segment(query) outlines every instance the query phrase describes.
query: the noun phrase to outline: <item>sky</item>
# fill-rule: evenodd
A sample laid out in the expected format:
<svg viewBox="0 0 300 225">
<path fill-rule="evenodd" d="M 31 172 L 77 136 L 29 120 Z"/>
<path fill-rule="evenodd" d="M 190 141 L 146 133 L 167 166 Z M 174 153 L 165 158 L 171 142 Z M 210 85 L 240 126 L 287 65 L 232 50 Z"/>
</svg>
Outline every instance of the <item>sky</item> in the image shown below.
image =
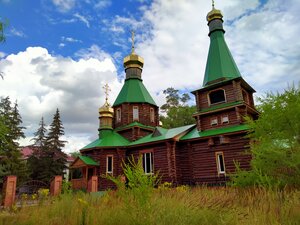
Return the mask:
<svg viewBox="0 0 300 225">
<path fill-rule="evenodd" d="M 4 75 L 4 79 L 0 81 L 0 97 L 9 96 L 13 103 L 17 100 L 25 128 L 26 139 L 20 141 L 22 145 L 31 144 L 30 140 L 35 132 L 42 117 L 48 125 L 52 122 L 53 116 L 58 107 L 65 130 L 63 139 L 68 141 L 64 151 L 71 152 L 78 150 L 98 137 L 98 108 L 102 106 L 105 98 L 103 87 L 107 82 L 111 89 L 109 101 L 113 103 L 124 82 L 123 58 L 131 52 L 131 30 L 135 31 L 135 50 L 145 61 L 142 77 L 145 85 L 156 102 L 160 107 L 164 102 L 163 90 L 169 87 L 177 88 L 182 92 L 188 92 L 201 88 L 204 74 L 209 45 L 208 30 L 206 16 L 211 9 L 211 1 L 205 0 L 65 0 L 0 0 L 0 18 L 8 24 L 4 30 L 7 42 L 0 44 L 0 70 Z M 268 92 L 281 92 L 293 83 L 297 85 L 300 80 L 300 24 L 300 4 L 299 0 L 215 0 L 215 7 L 221 10 L 224 16 L 225 39 L 243 77 L 257 92 L 255 96 L 262 96 Z"/>
</svg>

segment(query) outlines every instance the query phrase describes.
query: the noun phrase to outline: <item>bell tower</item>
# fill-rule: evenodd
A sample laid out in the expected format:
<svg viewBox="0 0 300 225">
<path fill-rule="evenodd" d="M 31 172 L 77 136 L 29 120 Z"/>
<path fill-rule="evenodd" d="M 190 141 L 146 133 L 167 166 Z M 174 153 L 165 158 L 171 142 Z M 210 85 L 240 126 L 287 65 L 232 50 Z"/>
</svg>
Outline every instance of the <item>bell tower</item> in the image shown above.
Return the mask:
<svg viewBox="0 0 300 225">
<path fill-rule="evenodd" d="M 215 8 L 213 0 L 212 6 L 212 10 L 208 13 L 206 18 L 208 23 L 210 43 L 206 66 L 203 82 L 203 88 L 191 92 L 196 96 L 197 113 L 194 114 L 194 118 L 196 119 L 198 131 L 202 131 L 212 129 L 237 125 L 244 123 L 244 117 L 249 116 L 253 118 L 257 117 L 258 113 L 254 107 L 253 94 L 256 91 L 243 79 L 224 38 L 225 31 L 223 27 L 223 16 L 221 11 Z"/>
</svg>

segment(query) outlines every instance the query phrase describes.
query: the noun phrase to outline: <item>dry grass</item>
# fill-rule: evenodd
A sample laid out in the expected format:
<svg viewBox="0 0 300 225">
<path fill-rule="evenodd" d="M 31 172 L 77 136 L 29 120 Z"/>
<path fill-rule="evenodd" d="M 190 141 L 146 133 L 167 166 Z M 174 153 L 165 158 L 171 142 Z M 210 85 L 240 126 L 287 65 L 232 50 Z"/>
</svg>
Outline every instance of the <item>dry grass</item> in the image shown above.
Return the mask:
<svg viewBox="0 0 300 225">
<path fill-rule="evenodd" d="M 129 192 L 107 192 L 103 197 L 97 197 L 87 194 L 79 193 L 71 195 L 64 195 L 40 206 L 30 207 L 24 207 L 15 211 L 9 212 L 4 211 L 0 213 L 0 224 L 7 225 L 13 224 L 32 225 L 38 224 L 45 225 L 82 225 L 87 224 L 108 225 L 112 224 L 116 225 L 139 224 L 164 224 L 168 225 L 187 224 L 205 224 L 210 225 L 233 224 L 253 225 L 300 224 L 300 191 L 296 190 L 279 192 L 262 189 L 208 188 L 204 187 L 197 188 L 156 189 L 151 192 L 150 198 L 146 201 L 140 201 L 139 197 Z"/>
</svg>

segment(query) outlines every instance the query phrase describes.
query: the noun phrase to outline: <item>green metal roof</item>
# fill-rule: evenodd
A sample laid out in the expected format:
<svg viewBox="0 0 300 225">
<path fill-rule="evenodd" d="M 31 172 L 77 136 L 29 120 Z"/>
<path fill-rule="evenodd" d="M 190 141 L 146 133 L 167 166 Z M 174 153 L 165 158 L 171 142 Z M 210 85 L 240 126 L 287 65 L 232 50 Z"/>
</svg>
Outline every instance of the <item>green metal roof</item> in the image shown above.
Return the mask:
<svg viewBox="0 0 300 225">
<path fill-rule="evenodd" d="M 237 101 L 233 102 L 225 103 L 221 104 L 212 106 L 208 108 L 203 109 L 193 114 L 195 114 L 202 113 L 212 111 L 219 109 L 224 109 L 224 108 L 238 105 L 242 104 L 242 101 Z"/>
<path fill-rule="evenodd" d="M 81 160 L 87 165 L 95 166 L 99 166 L 99 163 L 96 162 L 91 158 L 87 156 L 83 156 L 82 155 L 78 156 L 80 160 Z"/>
<path fill-rule="evenodd" d="M 203 84 L 203 86 L 207 86 L 213 81 L 226 80 L 234 78 L 241 77 L 241 75 L 237 66 L 225 41 L 223 31 L 218 30 L 211 33 L 210 38 L 210 44 L 205 73 Z"/>
<path fill-rule="evenodd" d="M 131 123 L 127 125 L 121 126 L 115 129 L 115 131 L 123 130 L 128 128 L 137 127 L 135 126 L 143 128 L 148 129 L 154 130 L 156 128 L 154 127 L 145 125 L 135 121 L 136 122 Z"/>
<path fill-rule="evenodd" d="M 205 137 L 217 135 L 228 133 L 236 132 L 249 129 L 249 126 L 245 124 L 241 124 L 243 125 L 237 125 L 225 127 L 208 130 L 207 130 L 200 132 L 195 128 L 190 132 L 183 136 L 180 140 L 187 140 L 196 138 L 200 138 Z"/>
<path fill-rule="evenodd" d="M 158 133 L 154 131 L 154 133 L 146 136 L 140 139 L 129 144 L 130 146 L 135 145 L 137 145 L 152 142 L 160 141 L 173 138 L 187 131 L 196 125 L 186 125 L 188 126 L 184 126 L 176 128 L 171 129 L 167 129 L 160 127 L 156 127 L 156 128 L 159 132 L 162 135 L 153 135 L 155 132 L 156 134 Z"/>
<path fill-rule="evenodd" d="M 131 78 L 126 80 L 118 96 L 113 105 L 114 106 L 121 105 L 119 104 L 126 103 L 148 103 L 156 106 L 155 102 L 145 87 L 142 81 L 142 80 L 135 78 Z"/>
<path fill-rule="evenodd" d="M 108 147 L 127 146 L 130 142 L 122 136 L 116 132 L 112 130 L 102 130 L 101 132 L 100 130 L 99 138 L 81 149 L 82 150 L 97 147 Z"/>
</svg>

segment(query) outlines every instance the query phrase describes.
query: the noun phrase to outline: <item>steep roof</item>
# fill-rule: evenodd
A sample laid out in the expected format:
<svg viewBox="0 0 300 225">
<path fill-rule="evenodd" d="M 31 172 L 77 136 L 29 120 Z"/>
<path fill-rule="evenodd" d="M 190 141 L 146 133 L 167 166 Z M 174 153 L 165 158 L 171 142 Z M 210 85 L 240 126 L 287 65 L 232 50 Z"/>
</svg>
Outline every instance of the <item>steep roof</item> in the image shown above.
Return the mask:
<svg viewBox="0 0 300 225">
<path fill-rule="evenodd" d="M 122 136 L 116 132 L 112 130 L 101 130 L 100 133 L 99 138 L 94 141 L 81 149 L 82 150 L 88 149 L 96 147 L 118 147 L 127 146 L 129 143 L 129 141 Z"/>
<path fill-rule="evenodd" d="M 241 124 L 243 125 L 237 125 L 225 127 L 218 128 L 209 130 L 201 131 L 199 132 L 196 127 L 193 130 L 182 137 L 181 136 L 180 140 L 188 140 L 196 138 L 200 138 L 205 137 L 217 135 L 229 133 L 241 131 L 250 129 L 249 128 L 249 126 L 245 124 Z"/>
<path fill-rule="evenodd" d="M 148 103 L 156 106 L 155 102 L 142 82 L 142 80 L 137 78 L 131 78 L 126 80 L 118 96 L 113 105 L 114 106 L 121 105 L 119 104 L 126 103 Z"/>
<path fill-rule="evenodd" d="M 204 77 L 203 86 L 208 86 L 211 82 L 216 81 L 226 80 L 234 78 L 241 77 L 241 75 L 237 66 L 225 41 L 223 31 L 217 30 L 210 34 L 210 44 L 205 73 Z"/>
<path fill-rule="evenodd" d="M 180 127 L 177 128 L 167 129 L 160 127 L 156 127 L 156 129 L 153 133 L 142 138 L 129 144 L 130 146 L 153 142 L 165 140 L 178 137 L 178 138 L 182 137 L 179 135 L 183 135 L 187 133 L 189 130 L 195 126 L 196 125 L 189 125 Z"/>
</svg>

